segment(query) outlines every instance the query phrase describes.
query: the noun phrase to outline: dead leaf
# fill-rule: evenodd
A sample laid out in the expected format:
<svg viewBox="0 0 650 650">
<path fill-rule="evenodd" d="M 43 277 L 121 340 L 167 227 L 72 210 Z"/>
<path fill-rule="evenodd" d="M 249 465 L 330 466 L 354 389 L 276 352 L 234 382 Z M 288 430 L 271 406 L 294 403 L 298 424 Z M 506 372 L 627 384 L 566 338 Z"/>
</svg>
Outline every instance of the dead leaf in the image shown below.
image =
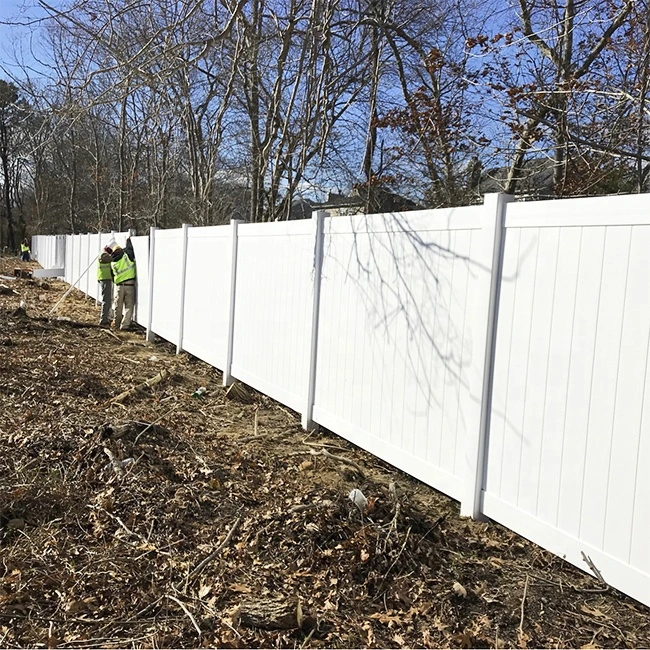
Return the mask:
<svg viewBox="0 0 650 650">
<path fill-rule="evenodd" d="M 67 604 L 65 608 L 65 611 L 70 614 L 75 614 L 86 611 L 88 605 L 82 600 L 73 600 Z"/>
<path fill-rule="evenodd" d="M 582 604 L 580 608 L 582 612 L 594 617 L 603 619 L 607 620 L 611 620 L 611 617 L 604 613 L 600 610 L 596 608 L 590 608 L 587 604 Z"/>
<path fill-rule="evenodd" d="M 303 471 L 311 469 L 314 467 L 314 463 L 311 461 L 307 461 L 307 460 L 300 463 L 299 468 L 300 471 Z"/>
<path fill-rule="evenodd" d="M 245 585 L 238 583 L 232 583 L 229 587 L 230 590 L 239 593 L 251 593 L 251 588 Z"/>
<path fill-rule="evenodd" d="M 467 597 L 467 591 L 459 582 L 455 582 L 452 587 L 453 590 L 455 594 L 463 598 Z"/>
<path fill-rule="evenodd" d="M 458 644 L 460 648 L 468 649 L 472 647 L 472 638 L 469 634 L 465 633 L 462 633 L 451 636 L 451 640 Z"/>
<path fill-rule="evenodd" d="M 198 595 L 199 599 L 202 599 L 209 595 L 212 589 L 212 585 L 208 585 L 202 584 L 199 589 Z"/>
<path fill-rule="evenodd" d="M 370 619 L 374 619 L 384 624 L 401 624 L 402 622 L 400 616 L 389 613 L 394 610 L 390 610 L 386 613 L 382 612 L 377 612 L 369 616 Z"/>
<path fill-rule="evenodd" d="M 518 629 L 517 634 L 518 644 L 520 648 L 527 648 L 527 644 L 530 639 L 530 636 L 523 631 L 522 629 Z"/>
<path fill-rule="evenodd" d="M 366 630 L 367 636 L 367 646 L 372 647 L 375 642 L 375 637 L 373 629 L 371 624 L 366 620 L 362 625 L 362 629 Z"/>
<path fill-rule="evenodd" d="M 360 558 L 362 562 L 366 562 L 370 557 L 370 555 L 365 549 L 361 549 L 360 554 Z"/>
</svg>

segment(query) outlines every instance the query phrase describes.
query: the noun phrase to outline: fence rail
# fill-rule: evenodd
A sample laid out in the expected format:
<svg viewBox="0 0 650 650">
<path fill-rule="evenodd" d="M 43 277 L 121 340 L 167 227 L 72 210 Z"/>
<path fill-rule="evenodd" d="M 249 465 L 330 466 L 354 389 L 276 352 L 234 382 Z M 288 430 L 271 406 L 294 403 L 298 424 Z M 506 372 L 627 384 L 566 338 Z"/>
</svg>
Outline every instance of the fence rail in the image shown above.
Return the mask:
<svg viewBox="0 0 650 650">
<path fill-rule="evenodd" d="M 133 240 L 138 272 L 137 322 L 147 329 L 148 338 L 159 335 L 223 371 L 225 384 L 237 377 L 301 413 L 304 425 L 320 424 L 460 501 L 462 514 L 492 518 L 589 572 L 594 565 L 608 583 L 650 606 L 650 472 L 650 388 L 647 384 L 650 354 L 650 197 L 642 195 L 511 204 L 504 195 L 487 195 L 483 206 L 405 213 L 329 217 L 322 213 L 306 221 L 156 230 Z M 103 245 L 114 239 L 123 244 L 128 233 L 34 237 L 33 253 L 43 266 L 65 266 L 65 279 L 95 299 L 94 262 Z"/>
</svg>

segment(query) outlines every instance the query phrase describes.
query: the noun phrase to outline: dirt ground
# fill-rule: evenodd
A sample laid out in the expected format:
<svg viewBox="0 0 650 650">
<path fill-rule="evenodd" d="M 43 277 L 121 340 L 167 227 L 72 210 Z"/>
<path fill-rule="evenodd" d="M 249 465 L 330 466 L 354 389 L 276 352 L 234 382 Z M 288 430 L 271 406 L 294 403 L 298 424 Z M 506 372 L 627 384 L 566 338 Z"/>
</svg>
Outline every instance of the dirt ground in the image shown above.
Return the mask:
<svg viewBox="0 0 650 650">
<path fill-rule="evenodd" d="M 216 370 L 162 341 L 147 345 L 142 332 L 116 333 L 95 327 L 99 313 L 93 302 L 74 290 L 50 319 L 47 314 L 68 287 L 62 281 L 0 280 L 16 293 L 0 296 L 0 647 L 195 647 L 650 647 L 650 611 L 497 524 L 477 523 L 458 517 L 458 504 L 327 431 L 305 433 L 296 414 L 249 388 L 252 404 L 227 398 Z M 112 399 L 164 370 L 172 376 L 117 402 Z M 356 487 L 369 501 L 363 514 L 347 496 Z M 13 268 L 35 266 L 3 258 L 0 274 L 13 275 Z M 191 396 L 200 385 L 208 389 L 202 397 Z"/>
</svg>

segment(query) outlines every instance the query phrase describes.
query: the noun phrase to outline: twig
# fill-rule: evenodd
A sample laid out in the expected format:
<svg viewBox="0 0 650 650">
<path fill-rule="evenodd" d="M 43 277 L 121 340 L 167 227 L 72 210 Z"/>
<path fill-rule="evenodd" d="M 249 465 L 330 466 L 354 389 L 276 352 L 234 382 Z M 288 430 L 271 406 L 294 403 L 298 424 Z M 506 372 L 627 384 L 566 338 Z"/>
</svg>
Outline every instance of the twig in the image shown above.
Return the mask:
<svg viewBox="0 0 650 650">
<path fill-rule="evenodd" d="M 302 504 L 291 507 L 289 510 L 290 513 L 297 513 L 316 508 L 327 507 L 331 507 L 335 504 L 330 500 L 325 499 L 321 501 L 313 503 L 306 504 Z"/>
<path fill-rule="evenodd" d="M 529 582 L 529 576 L 527 573 L 521 605 L 521 613 L 520 618 L 519 631 L 520 635 L 523 635 L 523 624 L 524 620 L 525 604 L 527 593 L 528 586 Z"/>
<path fill-rule="evenodd" d="M 161 596 L 125 621 L 125 623 L 129 623 L 137 619 L 151 611 L 165 596 Z M 102 628 L 101 632 L 102 631 L 106 628 Z"/>
<path fill-rule="evenodd" d="M 322 448 L 319 452 L 312 449 L 301 452 L 299 451 L 290 453 L 289 455 L 300 455 L 306 453 L 308 453 L 313 456 L 323 456 L 343 464 L 353 467 L 363 479 L 365 475 L 364 472 L 360 466 L 356 462 L 340 456 L 332 454 L 326 449 Z"/>
<path fill-rule="evenodd" d="M 110 518 L 118 523 L 119 526 L 129 535 L 136 537 L 146 544 L 147 542 L 145 538 L 141 535 L 129 529 L 122 520 L 119 516 L 114 515 L 105 509 L 100 507 L 88 505 L 92 509 L 99 509 L 103 512 Z"/>
<path fill-rule="evenodd" d="M 111 331 L 108 329 L 102 329 L 102 331 L 109 335 L 119 342 L 121 346 L 122 344 L 123 346 L 123 341 L 116 335 Z"/>
<path fill-rule="evenodd" d="M 384 575 L 380 584 L 377 590 L 377 594 L 379 594 L 390 573 L 398 561 L 402 554 L 408 541 L 411 530 L 412 527 L 408 527 L 404 541 L 396 557 Z M 376 596 L 374 600 L 376 600 L 378 596 Z"/>
<path fill-rule="evenodd" d="M 389 525 L 388 531 L 384 540 L 383 552 L 386 552 L 389 540 L 391 533 L 395 532 L 397 535 L 397 522 L 401 511 L 401 507 L 399 501 L 395 500 L 395 512 L 393 517 Z"/>
<path fill-rule="evenodd" d="M 151 378 L 146 380 L 140 384 L 123 392 L 111 400 L 111 404 L 120 403 L 128 397 L 152 387 L 172 377 L 175 371 L 173 370 L 162 369 L 158 374 Z"/>
<path fill-rule="evenodd" d="M 200 639 L 202 635 L 201 630 L 192 614 L 182 601 L 175 597 L 167 593 L 167 597 L 177 603 L 186 614 L 192 623 L 198 634 Z"/>
<path fill-rule="evenodd" d="M 301 442 L 305 445 L 314 447 L 332 449 L 340 451 L 347 452 L 351 450 L 336 445 L 324 443 L 308 442 L 304 438 Z"/>
<path fill-rule="evenodd" d="M 109 448 L 105 446 L 103 450 L 108 457 L 115 473 L 121 478 L 124 474 L 124 469 L 121 463 L 115 456 Z"/>
<path fill-rule="evenodd" d="M 306 646 L 311 639 L 317 627 L 313 627 L 301 645 L 301 649 L 306 647 Z"/>
<path fill-rule="evenodd" d="M 241 517 L 238 517 L 233 524 L 223 542 L 202 561 L 190 572 L 185 582 L 188 583 L 200 573 L 218 554 L 229 542 L 237 529 L 241 521 Z"/>
<path fill-rule="evenodd" d="M 542 576 L 536 575 L 530 575 L 530 577 L 534 580 L 539 580 L 549 585 L 554 586 L 560 588 L 562 587 L 561 583 L 549 579 Z"/>
<path fill-rule="evenodd" d="M 103 622 L 107 620 L 107 618 L 95 619 L 71 618 L 68 617 L 64 618 L 49 617 L 29 614 L 27 615 L 12 613 L 4 613 L 0 612 L 0 618 L 9 619 L 15 618 L 16 619 L 32 620 L 57 623 L 58 624 L 64 625 L 71 622 L 86 624 L 95 624 Z M 110 620 L 114 623 L 114 618 Z"/>
<path fill-rule="evenodd" d="M 152 427 L 159 422 L 164 418 L 169 415 L 180 405 L 176 404 L 169 410 L 162 415 L 157 418 L 146 426 L 136 437 L 133 444 L 136 445 L 140 437 Z"/>
<path fill-rule="evenodd" d="M 588 566 L 592 571 L 597 579 L 605 586 L 609 587 L 608 583 L 607 583 L 599 570 L 595 565 L 589 556 L 586 555 L 584 551 L 581 551 L 582 556 L 583 560 Z"/>
</svg>

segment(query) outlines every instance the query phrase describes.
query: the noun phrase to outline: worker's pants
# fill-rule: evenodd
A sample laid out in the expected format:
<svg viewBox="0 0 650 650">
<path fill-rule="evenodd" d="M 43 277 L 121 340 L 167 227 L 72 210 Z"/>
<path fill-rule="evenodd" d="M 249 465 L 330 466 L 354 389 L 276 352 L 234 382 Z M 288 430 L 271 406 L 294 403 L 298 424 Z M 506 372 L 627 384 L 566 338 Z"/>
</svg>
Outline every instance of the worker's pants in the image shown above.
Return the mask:
<svg viewBox="0 0 650 650">
<path fill-rule="evenodd" d="M 131 324 L 135 302 L 135 286 L 120 284 L 116 286 L 115 315 L 115 328 L 123 330 L 129 328 Z M 122 317 L 124 311 L 124 317 Z"/>
<path fill-rule="evenodd" d="M 100 324 L 105 326 L 110 325 L 113 296 L 113 283 L 112 279 L 107 279 L 109 280 L 99 280 L 101 309 Z"/>
</svg>

